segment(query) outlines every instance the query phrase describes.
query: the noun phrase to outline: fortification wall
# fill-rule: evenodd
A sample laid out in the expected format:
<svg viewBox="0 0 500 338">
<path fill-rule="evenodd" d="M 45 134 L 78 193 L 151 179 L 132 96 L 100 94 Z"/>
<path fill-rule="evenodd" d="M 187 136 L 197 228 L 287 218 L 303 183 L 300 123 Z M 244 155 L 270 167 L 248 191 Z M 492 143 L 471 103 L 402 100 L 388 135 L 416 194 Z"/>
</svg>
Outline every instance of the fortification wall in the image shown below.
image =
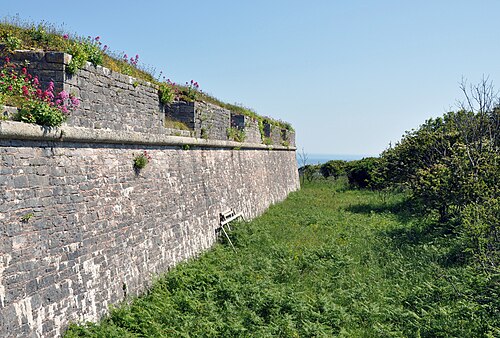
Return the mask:
<svg viewBox="0 0 500 338">
<path fill-rule="evenodd" d="M 17 51 L 10 56 L 12 62 L 20 66 L 26 66 L 29 72 L 34 76 L 38 76 L 43 87 L 47 87 L 49 82 L 54 82 L 56 92 L 63 90 L 73 94 L 81 100 L 81 107 L 72 112 L 65 125 L 84 127 L 92 129 L 106 129 L 122 131 L 133 131 L 151 134 L 168 135 L 193 136 L 199 138 L 222 140 L 228 140 L 228 128 L 232 127 L 231 116 L 231 111 L 213 104 L 204 102 L 189 102 L 177 101 L 167 105 L 160 104 L 158 87 L 154 84 L 112 71 L 102 66 L 94 66 L 88 63 L 73 75 L 67 73 L 66 68 L 71 60 L 71 55 L 60 52 L 28 51 Z M 246 142 L 262 143 L 258 123 L 247 117 L 244 124 L 238 126 L 246 135 Z M 278 146 L 285 144 L 295 147 L 295 136 L 293 132 L 288 132 L 288 140 L 283 140 L 280 128 L 268 125 L 274 132 L 269 136 L 268 144 Z M 165 127 L 165 117 L 184 122 L 192 131 L 174 130 Z M 4 60 L 0 59 L 0 65 Z"/>
<path fill-rule="evenodd" d="M 119 303 L 128 295 L 136 295 L 148 287 L 152 277 L 165 271 L 176 263 L 194 256 L 208 248 L 215 242 L 220 212 L 228 208 L 243 212 L 246 219 L 255 217 L 299 187 L 295 151 L 278 145 L 271 150 L 263 145 L 160 135 L 90 129 L 66 126 L 48 130 L 38 126 L 0 120 L 0 336 L 5 337 L 58 337 L 71 321 L 94 321 L 106 313 L 109 305 Z M 152 156 L 151 162 L 138 173 L 133 168 L 133 157 L 145 150 Z"/>
</svg>

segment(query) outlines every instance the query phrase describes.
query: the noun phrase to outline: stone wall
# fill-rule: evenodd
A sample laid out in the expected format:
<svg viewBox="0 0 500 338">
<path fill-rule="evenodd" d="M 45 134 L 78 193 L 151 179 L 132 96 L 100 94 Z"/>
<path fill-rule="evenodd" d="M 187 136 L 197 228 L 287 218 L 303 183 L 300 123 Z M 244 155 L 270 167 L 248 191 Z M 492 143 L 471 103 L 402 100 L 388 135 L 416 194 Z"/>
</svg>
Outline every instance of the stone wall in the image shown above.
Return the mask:
<svg viewBox="0 0 500 338">
<path fill-rule="evenodd" d="M 229 110 L 223 108 L 213 104 L 205 102 L 184 102 L 180 101 L 166 106 L 165 111 L 166 116 L 172 119 L 181 121 L 194 130 L 194 136 L 199 138 L 223 140 L 228 140 L 227 131 L 231 124 L 231 114 Z"/>
<path fill-rule="evenodd" d="M 295 151 L 257 149 L 252 144 L 242 144 L 241 150 L 234 150 L 234 142 L 206 141 L 206 146 L 192 146 L 201 143 L 193 138 L 172 137 L 154 141 L 146 135 L 129 133 L 119 134 L 115 140 L 102 130 L 74 128 L 46 131 L 39 127 L 13 122 L 0 121 L 0 336 L 5 337 L 58 337 L 71 321 L 95 321 L 106 313 L 109 305 L 119 303 L 128 295 L 136 295 L 148 287 L 152 277 L 165 271 L 178 262 L 194 256 L 210 247 L 215 242 L 220 212 L 228 208 L 243 212 L 246 219 L 255 217 L 299 187 Z M 152 157 L 151 162 L 138 173 L 132 166 L 133 157 L 146 149 Z M 190 150 L 184 150 L 180 140 L 191 145 Z M 144 140 L 142 145 L 133 144 L 136 139 Z M 122 134 L 131 140 L 119 140 Z"/>
<path fill-rule="evenodd" d="M 21 65 L 26 65 L 31 74 L 38 76 L 44 88 L 53 80 L 56 92 L 64 90 L 80 98 L 81 104 L 79 108 L 72 112 L 67 122 L 68 126 L 77 126 L 95 129 L 106 129 L 122 131 L 133 131 L 146 133 L 190 136 L 190 132 L 182 131 L 174 131 L 164 127 L 165 115 L 178 121 L 184 122 L 191 129 L 194 136 L 200 138 L 223 140 L 227 140 L 227 131 L 231 126 L 231 111 L 210 103 L 202 102 L 175 102 L 170 105 L 163 106 L 159 100 L 158 87 L 154 84 L 112 71 L 106 68 L 88 63 L 74 75 L 69 75 L 66 71 L 66 67 L 72 56 L 61 52 L 25 51 L 16 51 L 11 57 L 12 62 Z M 247 118 L 248 122 L 243 126 L 248 142 L 262 143 L 257 122 Z M 279 132 L 270 136 L 271 145 L 282 145 L 284 141 Z"/>
<path fill-rule="evenodd" d="M 71 59 L 70 55 L 59 52 L 52 52 L 18 51 L 11 56 L 12 61 L 20 65 L 27 64 L 28 71 L 33 75 L 38 76 L 43 87 L 47 87 L 50 81 L 54 82 L 56 92 L 63 90 L 80 98 L 82 104 L 69 117 L 67 124 L 71 126 L 79 126 L 97 129 L 128 130 L 149 133 L 164 133 L 163 122 L 164 117 L 163 108 L 159 101 L 158 89 L 155 85 L 110 70 L 100 66 L 94 66 L 89 63 L 74 75 L 70 75 L 64 70 Z"/>
<path fill-rule="evenodd" d="M 254 143 L 262 143 L 262 139 L 259 127 L 258 121 L 248 116 L 239 114 L 231 114 L 231 127 L 244 131 L 245 135 L 245 142 Z"/>
</svg>

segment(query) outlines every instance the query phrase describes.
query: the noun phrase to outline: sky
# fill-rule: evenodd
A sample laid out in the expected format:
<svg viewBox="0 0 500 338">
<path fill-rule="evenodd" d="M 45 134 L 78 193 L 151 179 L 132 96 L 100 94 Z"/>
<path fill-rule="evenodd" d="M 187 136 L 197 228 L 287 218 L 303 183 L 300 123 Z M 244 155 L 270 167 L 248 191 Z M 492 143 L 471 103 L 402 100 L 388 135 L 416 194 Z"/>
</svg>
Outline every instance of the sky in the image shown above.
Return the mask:
<svg viewBox="0 0 500 338">
<path fill-rule="evenodd" d="M 314 0 L 307 1 L 277 0 L 106 1 L 1 1 L 0 14 L 2 18 L 18 15 L 22 20 L 49 23 L 80 36 L 97 36 L 114 51 L 139 56 L 140 63 L 165 75 L 176 82 L 198 81 L 202 90 L 228 103 L 237 103 L 254 109 L 257 113 L 290 122 L 296 130 L 297 149 L 309 154 L 345 154 L 361 156 L 377 156 L 392 143 L 399 140 L 406 130 L 416 128 L 426 120 L 457 108 L 457 102 L 463 98 L 459 85 L 463 78 L 473 85 L 486 76 L 500 89 L 500 25 L 498 21 L 500 0 L 421 0 L 417 1 L 391 0 L 366 1 Z"/>
</svg>

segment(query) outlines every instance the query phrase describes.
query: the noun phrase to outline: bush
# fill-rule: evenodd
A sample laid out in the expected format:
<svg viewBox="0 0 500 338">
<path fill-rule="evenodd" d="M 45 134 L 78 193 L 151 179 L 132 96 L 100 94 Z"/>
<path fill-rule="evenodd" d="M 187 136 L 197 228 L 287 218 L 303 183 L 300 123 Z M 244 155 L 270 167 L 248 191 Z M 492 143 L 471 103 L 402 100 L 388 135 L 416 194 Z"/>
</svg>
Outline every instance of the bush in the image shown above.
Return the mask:
<svg viewBox="0 0 500 338">
<path fill-rule="evenodd" d="M 335 179 L 345 174 L 345 173 L 347 162 L 342 160 L 331 160 L 321 165 L 320 170 L 320 171 L 324 178 L 332 177 Z"/>
<path fill-rule="evenodd" d="M 377 172 L 378 166 L 379 168 L 380 159 L 372 157 L 368 157 L 360 160 L 348 162 L 347 165 L 346 172 L 349 183 L 350 186 L 356 188 L 376 188 L 377 182 L 376 183 Z"/>
<path fill-rule="evenodd" d="M 500 106 L 492 107 L 484 100 L 491 94 L 483 91 L 484 87 L 478 87 L 470 98 L 478 99 L 481 103 L 479 108 L 446 113 L 443 117 L 428 120 L 417 129 L 406 133 L 402 140 L 382 154 L 378 177 L 384 184 L 394 187 L 403 187 L 410 193 L 411 201 L 426 215 L 436 215 L 441 226 L 452 235 L 461 239 L 463 252 L 469 252 L 481 266 L 498 269 L 500 258 L 498 224 L 500 224 L 499 206 L 500 194 Z"/>
</svg>

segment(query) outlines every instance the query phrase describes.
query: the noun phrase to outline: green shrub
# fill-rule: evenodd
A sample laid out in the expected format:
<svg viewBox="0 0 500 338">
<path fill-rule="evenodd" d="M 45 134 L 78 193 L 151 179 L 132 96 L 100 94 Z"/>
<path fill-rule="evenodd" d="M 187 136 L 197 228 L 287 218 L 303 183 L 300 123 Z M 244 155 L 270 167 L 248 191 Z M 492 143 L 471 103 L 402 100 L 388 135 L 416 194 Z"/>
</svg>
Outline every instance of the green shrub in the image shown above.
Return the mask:
<svg viewBox="0 0 500 338">
<path fill-rule="evenodd" d="M 320 171 L 324 178 L 332 177 L 336 179 L 346 173 L 346 170 L 347 162 L 342 160 L 331 160 L 321 165 L 320 170 Z"/>
<path fill-rule="evenodd" d="M 22 40 L 18 38 L 10 33 L 5 33 L 3 37 L 2 38 L 2 42 L 5 46 L 6 50 L 9 52 L 11 52 L 20 48 L 21 48 L 22 44 Z"/>
<path fill-rule="evenodd" d="M 173 102 L 176 96 L 174 87 L 168 83 L 162 82 L 159 85 L 159 94 L 160 102 L 163 104 L 169 104 Z"/>
<path fill-rule="evenodd" d="M 32 123 L 50 127 L 54 127 L 59 126 L 66 120 L 67 116 L 63 112 L 56 108 L 51 106 L 46 102 L 42 101 L 30 100 L 23 104 L 23 105 L 18 111 L 16 118 L 16 120 L 27 123 Z"/>
<path fill-rule="evenodd" d="M 376 171 L 380 162 L 379 158 L 370 157 L 359 160 L 347 162 L 346 172 L 349 183 L 351 187 L 360 188 L 373 188 L 376 183 Z"/>
</svg>

